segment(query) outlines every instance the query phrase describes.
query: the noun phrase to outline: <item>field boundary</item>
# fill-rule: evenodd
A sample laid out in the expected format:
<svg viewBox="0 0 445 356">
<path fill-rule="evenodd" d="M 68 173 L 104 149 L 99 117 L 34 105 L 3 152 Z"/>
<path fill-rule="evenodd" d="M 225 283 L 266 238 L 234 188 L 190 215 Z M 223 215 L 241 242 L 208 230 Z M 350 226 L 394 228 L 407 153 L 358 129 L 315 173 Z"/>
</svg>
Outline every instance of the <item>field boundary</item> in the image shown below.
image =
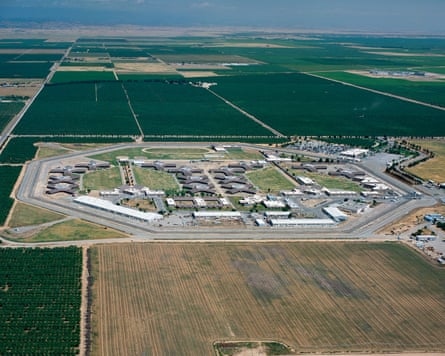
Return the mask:
<svg viewBox="0 0 445 356">
<path fill-rule="evenodd" d="M 347 82 L 342 81 L 323 76 L 308 72 L 303 72 L 302 74 L 334 82 L 340 84 L 348 86 L 367 91 L 377 94 L 389 97 L 419 105 L 443 111 L 445 111 L 445 107 L 438 106 L 433 104 L 425 103 L 425 102 L 397 95 L 361 86 Z"/>
<path fill-rule="evenodd" d="M 276 136 L 283 138 L 288 136 L 283 134 L 254 116 L 231 102 L 218 94 L 210 89 L 211 88 L 206 88 L 206 90 L 215 96 L 234 109 L 238 111 L 245 116 L 263 127 L 271 132 Z"/>
</svg>

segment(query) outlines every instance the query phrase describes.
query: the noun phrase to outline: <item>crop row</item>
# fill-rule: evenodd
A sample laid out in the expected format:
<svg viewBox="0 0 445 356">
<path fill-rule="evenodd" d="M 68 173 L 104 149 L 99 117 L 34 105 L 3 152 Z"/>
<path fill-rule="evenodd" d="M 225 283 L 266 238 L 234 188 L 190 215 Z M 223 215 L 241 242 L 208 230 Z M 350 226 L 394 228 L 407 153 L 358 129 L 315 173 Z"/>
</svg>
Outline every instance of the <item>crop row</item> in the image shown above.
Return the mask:
<svg viewBox="0 0 445 356">
<path fill-rule="evenodd" d="M 445 311 L 443 303 L 444 283 L 443 271 L 433 269 L 420 257 L 404 246 L 393 244 L 312 243 L 282 244 L 271 243 L 259 245 L 221 244 L 201 246 L 156 244 L 148 247 L 142 245 L 112 246 L 108 245 L 95 248 L 98 255 L 98 269 L 94 272 L 97 285 L 93 305 L 97 328 L 93 340 L 101 354 L 125 352 L 137 354 L 143 352 L 160 355 L 185 354 L 212 355 L 211 344 L 213 340 L 273 340 L 282 341 L 304 352 L 377 351 L 440 350 L 445 345 L 442 337 L 444 324 L 442 316 Z M 125 273 L 114 266 L 125 263 Z M 124 313 L 132 317 L 119 318 Z"/>
<path fill-rule="evenodd" d="M 133 107 L 145 135 L 192 135 L 196 136 L 207 135 L 233 135 L 240 136 L 247 135 L 270 136 L 270 132 L 232 108 L 206 90 L 186 84 L 175 85 L 158 82 L 149 82 L 139 83 L 127 82 L 123 84 L 128 92 Z"/>
<path fill-rule="evenodd" d="M 20 163 L 24 163 L 29 160 L 33 159 L 36 153 L 37 148 L 34 144 L 35 140 L 34 138 L 22 137 L 17 138 L 13 138 L 9 141 L 7 145 L 3 150 L 0 155 L 0 163 L 13 163 L 15 164 Z"/>
<path fill-rule="evenodd" d="M 381 78 L 373 78 L 361 75 L 343 72 L 331 72 L 327 73 L 320 73 L 321 76 L 369 88 L 376 90 L 425 102 L 430 104 L 439 105 L 445 107 L 445 83 L 438 81 L 434 82 L 414 81 L 403 79 Z"/>
<path fill-rule="evenodd" d="M 16 166 L 0 166 L 0 181 L 2 182 L 0 185 L 0 199 L 2 203 L 0 206 L 0 224 L 3 225 L 6 219 L 13 204 L 13 200 L 10 196 L 11 192 L 16 181 L 20 173 L 22 167 Z"/>
<path fill-rule="evenodd" d="M 0 102 L 0 131 L 4 129 L 4 128 L 11 119 L 23 108 L 24 104 L 25 103 L 19 102 Z"/>
<path fill-rule="evenodd" d="M 255 75 L 228 77 L 218 77 L 213 80 L 219 84 L 211 89 L 257 117 L 274 128 L 288 135 L 331 135 L 372 136 L 386 135 L 403 136 L 439 136 L 445 134 L 445 112 L 435 109 L 377 94 L 307 75 L 294 73 L 290 74 Z"/>
<path fill-rule="evenodd" d="M 21 63 L 23 62 L 3 62 L 0 66 L 0 78 L 45 78 L 48 74 L 51 67 L 53 63 L 51 62 Z"/>
<path fill-rule="evenodd" d="M 114 81 L 115 77 L 112 71 L 57 71 L 51 80 L 51 83 L 60 83 L 73 82 L 94 81 Z"/>
<path fill-rule="evenodd" d="M 81 283 L 80 279 L 82 260 L 81 250 L 75 247 L 42 249 L 0 249 L 0 255 L 3 265 L 0 274 L 0 323 L 6 327 L 0 328 L 0 354 L 56 354 L 73 355 L 77 354 L 80 337 L 80 291 Z"/>
<path fill-rule="evenodd" d="M 52 86 L 46 86 L 17 126 L 16 132 L 22 134 L 44 135 L 48 134 L 65 135 L 134 135 L 138 133 L 136 124 L 131 114 L 121 83 L 104 82 L 102 83 L 80 83 Z"/>
</svg>

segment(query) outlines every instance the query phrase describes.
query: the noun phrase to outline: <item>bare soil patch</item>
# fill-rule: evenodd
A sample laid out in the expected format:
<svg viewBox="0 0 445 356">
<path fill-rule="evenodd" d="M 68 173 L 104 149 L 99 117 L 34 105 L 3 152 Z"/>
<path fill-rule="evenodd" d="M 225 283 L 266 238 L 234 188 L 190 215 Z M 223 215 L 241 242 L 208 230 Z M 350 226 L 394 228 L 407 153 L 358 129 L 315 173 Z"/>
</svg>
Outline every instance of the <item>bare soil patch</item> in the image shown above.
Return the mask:
<svg viewBox="0 0 445 356">
<path fill-rule="evenodd" d="M 389 225 L 378 231 L 379 234 L 392 235 L 397 235 L 408 231 L 414 227 L 419 224 L 426 223 L 423 219 L 425 215 L 432 213 L 436 213 L 445 214 L 445 205 L 436 205 L 435 207 L 421 208 L 413 211 L 409 214 L 401 219 Z"/>
<path fill-rule="evenodd" d="M 182 71 L 178 73 L 181 74 L 184 78 L 188 78 L 207 77 L 215 77 L 219 75 L 214 72 L 208 71 Z"/>
<path fill-rule="evenodd" d="M 26 96 L 31 97 L 35 95 L 39 89 L 42 83 L 42 80 L 31 80 L 15 79 L 11 79 L 5 78 L 7 79 L 0 79 L 0 96 Z"/>
<path fill-rule="evenodd" d="M 115 70 L 122 73 L 125 72 L 151 73 L 176 73 L 175 69 L 172 67 L 163 63 L 152 63 L 126 62 L 121 63 L 115 63 Z"/>
<path fill-rule="evenodd" d="M 312 243 L 307 242 L 287 243 L 138 243 L 96 246 L 92 248 L 98 259 L 93 268 L 93 354 L 108 354 L 131 355 L 141 354 L 166 355 L 214 355 L 213 344 L 215 340 L 235 341 L 244 340 L 279 340 L 300 353 L 366 352 L 441 351 L 445 345 L 444 294 L 443 271 L 432 267 L 408 247 L 394 243 L 364 243 L 360 242 Z"/>
</svg>

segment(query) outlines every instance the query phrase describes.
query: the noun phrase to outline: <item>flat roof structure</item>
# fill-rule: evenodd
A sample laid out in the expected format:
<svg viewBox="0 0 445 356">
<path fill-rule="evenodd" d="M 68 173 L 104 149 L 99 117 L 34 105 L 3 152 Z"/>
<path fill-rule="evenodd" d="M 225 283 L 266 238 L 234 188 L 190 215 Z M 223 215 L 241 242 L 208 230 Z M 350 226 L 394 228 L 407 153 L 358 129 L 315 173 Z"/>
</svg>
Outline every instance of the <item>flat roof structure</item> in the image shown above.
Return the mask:
<svg viewBox="0 0 445 356">
<path fill-rule="evenodd" d="M 324 207 L 322 210 L 333 219 L 338 222 L 342 221 L 346 221 L 348 217 L 346 214 L 341 211 L 336 207 L 332 206 L 328 207 Z"/>
<path fill-rule="evenodd" d="M 148 213 L 121 206 L 115 205 L 111 202 L 107 200 L 95 198 L 87 196 L 81 196 L 74 199 L 74 202 L 94 208 L 105 211 L 110 212 L 115 214 L 148 222 L 150 221 L 162 219 L 163 217 L 162 215 L 154 213 Z"/>
<path fill-rule="evenodd" d="M 203 211 L 201 212 L 193 212 L 193 217 L 196 218 L 217 218 L 236 219 L 241 218 L 241 213 L 237 211 L 229 211 L 231 212 L 225 211 L 220 211 L 216 212 L 210 211 Z"/>
<path fill-rule="evenodd" d="M 269 223 L 273 226 L 280 227 L 320 227 L 333 226 L 337 224 L 332 220 L 330 219 L 271 219 Z"/>
</svg>

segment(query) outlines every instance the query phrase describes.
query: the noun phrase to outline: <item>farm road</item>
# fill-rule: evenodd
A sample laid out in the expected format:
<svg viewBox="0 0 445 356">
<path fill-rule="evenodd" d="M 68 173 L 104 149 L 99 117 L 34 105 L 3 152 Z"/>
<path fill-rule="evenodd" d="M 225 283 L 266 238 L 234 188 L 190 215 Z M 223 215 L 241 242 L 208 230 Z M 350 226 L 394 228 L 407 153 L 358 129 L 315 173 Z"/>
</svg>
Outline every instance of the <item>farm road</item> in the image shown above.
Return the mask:
<svg viewBox="0 0 445 356">
<path fill-rule="evenodd" d="M 353 84 L 347 82 L 341 81 L 326 77 L 311 73 L 307 72 L 302 73 L 304 74 L 326 80 L 353 87 L 359 89 L 368 91 L 373 93 L 390 97 L 404 101 L 424 106 L 432 108 L 443 111 L 445 111 L 445 107 L 438 106 L 420 101 L 397 95 L 386 92 L 384 92 L 377 90 Z"/>
<path fill-rule="evenodd" d="M 286 137 L 286 136 L 260 120 L 251 114 L 242 109 L 228 100 L 218 94 L 210 89 L 211 88 L 206 88 L 209 92 L 233 108 L 238 111 L 245 116 L 262 126 L 271 132 L 275 135 L 279 137 Z"/>
</svg>

